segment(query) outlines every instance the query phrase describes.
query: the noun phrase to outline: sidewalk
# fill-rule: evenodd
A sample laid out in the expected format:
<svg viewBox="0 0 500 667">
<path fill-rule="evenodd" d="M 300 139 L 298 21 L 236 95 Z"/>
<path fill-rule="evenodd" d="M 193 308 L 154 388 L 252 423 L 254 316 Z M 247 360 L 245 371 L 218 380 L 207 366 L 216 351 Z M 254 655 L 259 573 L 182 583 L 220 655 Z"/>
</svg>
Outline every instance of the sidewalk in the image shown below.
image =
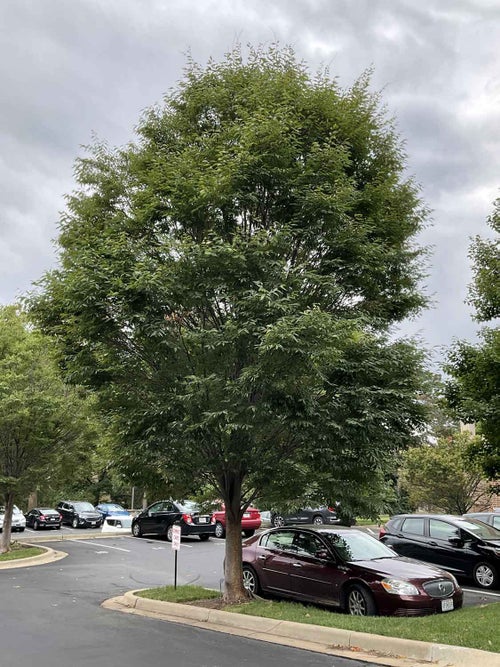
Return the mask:
<svg viewBox="0 0 500 667">
<path fill-rule="evenodd" d="M 134 595 L 139 591 L 132 591 L 106 601 L 101 605 L 108 609 L 152 617 L 161 620 L 188 624 L 207 629 L 338 656 L 395 667 L 420 667 L 432 665 L 436 667 L 500 667 L 500 654 L 473 649 L 376 635 L 345 630 L 245 615 L 190 605 L 152 600 Z"/>
</svg>

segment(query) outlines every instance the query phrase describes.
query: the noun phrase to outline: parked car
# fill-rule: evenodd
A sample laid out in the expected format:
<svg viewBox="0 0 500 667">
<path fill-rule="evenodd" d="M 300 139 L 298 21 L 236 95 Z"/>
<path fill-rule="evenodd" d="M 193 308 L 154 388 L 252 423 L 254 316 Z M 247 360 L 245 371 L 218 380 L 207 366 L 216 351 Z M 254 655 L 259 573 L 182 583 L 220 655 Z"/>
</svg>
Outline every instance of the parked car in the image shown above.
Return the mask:
<svg viewBox="0 0 500 667">
<path fill-rule="evenodd" d="M 376 539 L 362 531 L 346 527 L 313 526 L 309 527 L 285 527 L 268 530 L 245 541 L 242 549 L 244 586 L 252 593 L 268 593 L 300 601 L 332 606 L 358 616 L 375 615 L 415 616 L 450 611 L 462 607 L 463 593 L 455 578 L 450 574 L 433 566 L 401 557 Z"/>
<path fill-rule="evenodd" d="M 130 512 L 117 503 L 103 503 L 105 502 L 97 504 L 95 508 L 103 517 L 103 523 L 105 522 L 109 526 L 119 528 L 126 528 L 130 529 L 131 527 L 132 518 Z"/>
<path fill-rule="evenodd" d="M 38 530 L 42 528 L 49 528 L 60 529 L 61 527 L 62 516 L 56 510 L 49 508 L 33 508 L 25 515 L 26 521 L 26 525 L 33 528 L 34 530 Z"/>
<path fill-rule="evenodd" d="M 136 538 L 148 534 L 164 535 L 168 541 L 172 540 L 173 524 L 179 521 L 182 536 L 199 536 L 200 540 L 204 541 L 215 535 L 215 519 L 213 514 L 202 514 L 197 503 L 189 500 L 178 501 L 168 500 L 162 500 L 154 503 L 132 519 L 132 533 Z"/>
<path fill-rule="evenodd" d="M 26 522 L 24 515 L 20 509 L 14 504 L 12 512 L 11 532 L 22 532 L 25 530 Z M 5 507 L 0 505 L 0 533 L 3 529 L 4 520 L 5 516 Z"/>
<path fill-rule="evenodd" d="M 101 527 L 103 520 L 102 515 L 96 511 L 94 507 L 90 502 L 82 501 L 62 501 L 57 505 L 56 510 L 62 517 L 62 524 L 70 525 L 75 528 Z"/>
<path fill-rule="evenodd" d="M 476 519 L 450 515 L 432 515 L 411 514 L 392 517 L 380 531 L 379 539 L 391 547 L 400 555 L 432 563 L 451 572 L 457 576 L 471 577 L 477 586 L 486 589 L 496 588 L 499 583 L 500 561 L 500 530 L 486 524 Z"/>
<path fill-rule="evenodd" d="M 261 515 L 259 510 L 253 507 L 248 507 L 246 511 L 243 514 L 241 522 L 242 527 L 242 531 L 246 537 L 251 537 L 261 525 Z M 226 533 L 226 517 L 225 506 L 221 504 L 220 508 L 212 513 L 215 520 L 215 536 L 219 538 L 224 538 Z"/>
<path fill-rule="evenodd" d="M 308 507 L 304 508 L 299 508 L 288 513 L 282 513 L 271 510 L 271 525 L 275 527 L 280 527 L 286 525 L 298 524 L 331 525 L 337 525 L 341 523 L 336 507 L 323 507 L 313 508 Z"/>
<path fill-rule="evenodd" d="M 468 513 L 462 516 L 464 518 L 473 518 L 479 520 L 500 530 L 500 512 L 496 511 L 497 512 L 480 512 Z"/>
</svg>

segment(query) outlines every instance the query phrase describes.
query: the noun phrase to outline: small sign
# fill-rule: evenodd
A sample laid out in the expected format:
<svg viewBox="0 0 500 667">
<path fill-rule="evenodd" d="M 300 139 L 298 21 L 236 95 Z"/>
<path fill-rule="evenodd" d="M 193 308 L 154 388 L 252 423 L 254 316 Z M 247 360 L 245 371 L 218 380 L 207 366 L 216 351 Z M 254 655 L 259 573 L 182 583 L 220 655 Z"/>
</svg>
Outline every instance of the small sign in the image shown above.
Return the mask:
<svg viewBox="0 0 500 667">
<path fill-rule="evenodd" d="M 181 540 L 181 526 L 177 525 L 173 525 L 172 528 L 172 549 L 177 551 L 180 550 Z"/>
</svg>

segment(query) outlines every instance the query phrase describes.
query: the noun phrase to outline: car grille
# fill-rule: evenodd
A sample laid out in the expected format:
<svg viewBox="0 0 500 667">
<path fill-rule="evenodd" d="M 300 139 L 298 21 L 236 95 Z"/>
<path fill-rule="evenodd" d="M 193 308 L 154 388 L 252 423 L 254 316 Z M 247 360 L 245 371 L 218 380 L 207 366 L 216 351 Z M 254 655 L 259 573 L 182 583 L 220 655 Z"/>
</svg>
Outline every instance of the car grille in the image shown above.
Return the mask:
<svg viewBox="0 0 500 667">
<path fill-rule="evenodd" d="M 427 582 L 423 584 L 423 588 L 428 595 L 433 598 L 442 598 L 450 596 L 454 590 L 454 585 L 450 580 L 444 579 L 439 580 Z"/>
<path fill-rule="evenodd" d="M 425 608 L 413 609 L 399 608 L 394 612 L 394 616 L 401 617 L 407 617 L 427 615 L 435 614 L 436 610 L 432 608 Z"/>
</svg>

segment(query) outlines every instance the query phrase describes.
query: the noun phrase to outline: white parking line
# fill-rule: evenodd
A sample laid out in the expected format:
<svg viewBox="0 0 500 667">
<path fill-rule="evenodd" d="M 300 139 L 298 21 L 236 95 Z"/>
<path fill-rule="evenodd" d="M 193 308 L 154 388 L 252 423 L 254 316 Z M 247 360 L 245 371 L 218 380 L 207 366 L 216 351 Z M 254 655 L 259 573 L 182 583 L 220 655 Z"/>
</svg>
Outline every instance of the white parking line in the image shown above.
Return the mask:
<svg viewBox="0 0 500 667">
<path fill-rule="evenodd" d="M 107 544 L 106 545 L 102 544 L 96 543 L 92 540 L 82 541 L 84 540 L 77 540 L 73 539 L 72 542 L 76 542 L 79 543 L 84 544 L 87 546 L 95 547 L 93 546 L 103 547 L 107 549 L 112 549 L 130 553 L 130 550 L 118 547 L 111 546 Z"/>
</svg>

